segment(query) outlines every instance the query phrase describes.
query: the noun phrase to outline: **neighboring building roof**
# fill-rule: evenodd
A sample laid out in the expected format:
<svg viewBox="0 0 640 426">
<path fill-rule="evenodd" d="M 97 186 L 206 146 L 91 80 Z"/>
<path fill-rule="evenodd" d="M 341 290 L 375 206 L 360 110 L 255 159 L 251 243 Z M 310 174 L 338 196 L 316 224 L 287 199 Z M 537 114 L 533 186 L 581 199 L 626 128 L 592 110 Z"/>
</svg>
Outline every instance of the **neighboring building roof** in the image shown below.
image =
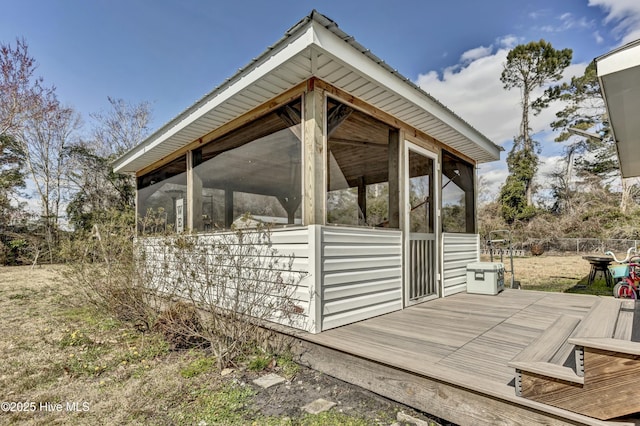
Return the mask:
<svg viewBox="0 0 640 426">
<path fill-rule="evenodd" d="M 114 171 L 124 173 L 137 172 L 227 123 L 312 77 L 317 77 L 414 127 L 479 162 L 497 161 L 502 149 L 435 99 L 381 60 L 340 29 L 335 22 L 314 10 L 285 33 L 284 37 L 215 89 L 114 162 Z"/>
<path fill-rule="evenodd" d="M 629 177 L 640 176 L 640 119 L 638 115 L 640 110 L 640 40 L 636 40 L 596 58 L 597 71 L 601 89 L 609 116 L 609 120 L 617 148 L 622 177 Z"/>
</svg>

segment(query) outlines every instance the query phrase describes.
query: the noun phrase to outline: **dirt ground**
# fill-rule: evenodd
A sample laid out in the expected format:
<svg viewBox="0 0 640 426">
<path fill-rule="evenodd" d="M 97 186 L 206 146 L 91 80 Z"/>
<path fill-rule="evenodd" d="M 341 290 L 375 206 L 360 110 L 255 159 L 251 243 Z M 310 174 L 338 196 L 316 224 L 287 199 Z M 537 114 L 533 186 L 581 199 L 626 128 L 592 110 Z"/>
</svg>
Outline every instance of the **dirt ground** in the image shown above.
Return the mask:
<svg viewBox="0 0 640 426">
<path fill-rule="evenodd" d="M 396 420 L 399 411 L 433 424 L 448 424 L 361 389 L 309 369 L 281 362 L 258 371 L 247 368 L 251 360 L 223 376 L 212 367 L 215 362 L 202 350 L 172 351 L 160 336 L 141 332 L 87 306 L 62 277 L 62 267 L 0 267 L 0 409 L 0 424 L 48 425 L 53 424 L 155 424 L 160 425 L 189 424 L 205 425 L 220 424 L 317 425 L 333 424 L 372 425 L 406 424 Z M 317 415 L 306 415 L 300 408 L 319 397 L 338 403 L 329 412 Z M 264 390 L 252 383 L 254 378 L 272 372 L 283 375 L 287 381 Z"/>
</svg>

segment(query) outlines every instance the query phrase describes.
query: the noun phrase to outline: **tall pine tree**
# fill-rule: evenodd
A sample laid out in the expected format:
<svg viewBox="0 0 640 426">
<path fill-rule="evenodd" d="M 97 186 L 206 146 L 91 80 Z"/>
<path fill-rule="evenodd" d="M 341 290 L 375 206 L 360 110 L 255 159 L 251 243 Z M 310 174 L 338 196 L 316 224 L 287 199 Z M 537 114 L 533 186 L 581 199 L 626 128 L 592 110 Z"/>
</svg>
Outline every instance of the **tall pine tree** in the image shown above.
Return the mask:
<svg viewBox="0 0 640 426">
<path fill-rule="evenodd" d="M 571 49 L 556 50 L 547 41 L 541 40 L 517 46 L 508 53 L 507 60 L 500 78 L 506 90 L 519 88 L 521 93 L 522 118 L 519 134 L 515 137 L 513 146 L 507 157 L 509 175 L 501 190 L 500 197 L 503 217 L 509 223 L 530 218 L 533 214 L 533 180 L 538 167 L 538 156 L 537 152 L 538 144 L 531 136 L 530 117 L 531 111 L 538 112 L 549 104 L 540 99 L 531 99 L 533 91 L 550 83 L 561 79 L 563 70 L 570 64 L 572 56 Z"/>
</svg>

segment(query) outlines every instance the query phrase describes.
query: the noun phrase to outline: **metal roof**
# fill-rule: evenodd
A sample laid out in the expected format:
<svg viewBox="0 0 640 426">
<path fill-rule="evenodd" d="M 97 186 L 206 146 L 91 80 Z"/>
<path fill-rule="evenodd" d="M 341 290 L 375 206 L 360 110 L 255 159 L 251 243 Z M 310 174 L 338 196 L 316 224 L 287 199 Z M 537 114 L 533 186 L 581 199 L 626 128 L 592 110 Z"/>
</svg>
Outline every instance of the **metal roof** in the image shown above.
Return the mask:
<svg viewBox="0 0 640 426">
<path fill-rule="evenodd" d="M 640 120 L 638 120 L 638 111 L 640 111 L 640 40 L 636 40 L 596 58 L 597 72 L 600 82 L 600 86 L 605 102 L 618 154 L 622 177 L 628 177 L 640 176 Z"/>
<path fill-rule="evenodd" d="M 156 162 L 312 77 L 316 77 L 352 95 L 468 156 L 480 162 L 497 161 L 502 149 L 446 107 L 361 45 L 351 36 L 340 30 L 335 22 L 314 10 L 285 33 L 282 38 L 230 78 L 152 134 L 146 139 L 114 162 L 114 171 L 124 173 L 134 173 Z"/>
</svg>

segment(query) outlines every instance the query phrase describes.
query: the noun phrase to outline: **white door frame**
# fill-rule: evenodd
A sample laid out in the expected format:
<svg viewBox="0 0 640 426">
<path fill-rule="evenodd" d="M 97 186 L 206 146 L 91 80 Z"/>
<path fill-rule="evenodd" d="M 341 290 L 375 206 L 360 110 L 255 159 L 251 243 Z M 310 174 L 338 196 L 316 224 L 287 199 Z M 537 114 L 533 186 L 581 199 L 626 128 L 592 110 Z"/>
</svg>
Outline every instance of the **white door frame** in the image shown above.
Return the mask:
<svg viewBox="0 0 640 426">
<path fill-rule="evenodd" d="M 439 199 L 440 163 L 438 154 L 421 147 L 405 139 L 404 144 L 404 160 L 402 177 L 403 181 L 402 185 L 403 191 L 403 206 L 404 226 L 403 224 L 404 279 L 403 292 L 404 306 L 408 306 L 412 305 L 440 297 L 441 290 L 440 275 L 440 215 L 441 217 Z M 434 228 L 433 273 L 435 292 L 415 300 L 410 300 L 410 231 L 410 213 L 411 207 L 409 193 L 409 150 L 433 160 L 434 165 L 433 172 L 433 199 L 434 207 L 433 211 L 434 215 Z"/>
</svg>

